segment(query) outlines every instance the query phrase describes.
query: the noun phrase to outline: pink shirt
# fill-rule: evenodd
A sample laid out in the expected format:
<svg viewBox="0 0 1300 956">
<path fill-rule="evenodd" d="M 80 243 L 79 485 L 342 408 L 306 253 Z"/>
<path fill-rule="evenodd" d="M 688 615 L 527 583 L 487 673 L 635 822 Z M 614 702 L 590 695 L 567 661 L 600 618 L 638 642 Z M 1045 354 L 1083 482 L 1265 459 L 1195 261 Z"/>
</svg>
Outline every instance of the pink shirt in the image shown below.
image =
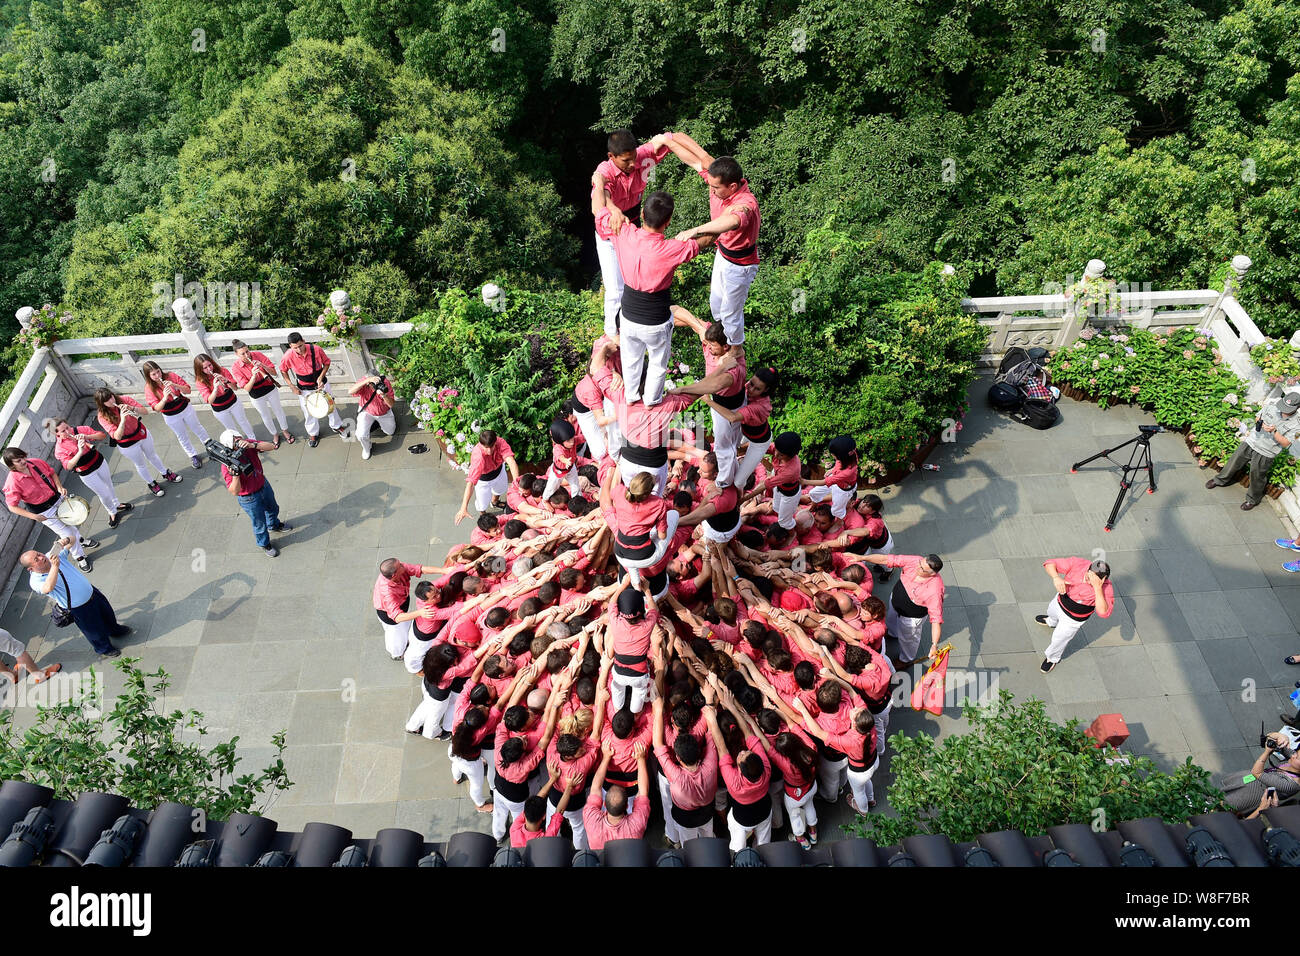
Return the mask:
<svg viewBox="0 0 1300 956">
<path fill-rule="evenodd" d="M 491 449 L 487 449 L 480 443 L 475 444 L 471 454 L 470 469 L 467 475 L 467 483 L 474 484 L 478 482 L 483 474 L 493 471 L 502 465 L 507 458 L 513 457 L 513 451 L 507 442 L 502 438 L 498 436 Z"/>
<path fill-rule="evenodd" d="M 636 151 L 636 163 L 631 173 L 623 173 L 612 160 L 607 159 L 599 164 L 595 172 L 604 177 L 605 191 L 612 203 L 622 211 L 634 209 L 641 201 L 646 187 L 646 174 L 665 157 L 668 151 L 668 146 L 656 148 L 649 143 L 644 143 Z M 595 193 L 594 185 L 591 193 Z"/>
<path fill-rule="evenodd" d="M 646 293 L 663 291 L 671 286 L 676 267 L 700 255 L 700 246 L 696 239 L 683 240 L 671 239 L 663 234 L 637 227 L 628 222 L 616 233 L 611 233 L 610 238 L 618 257 L 620 267 L 626 286 Z M 609 210 L 605 208 L 597 218 L 598 227 L 603 225 L 608 233 Z"/>
<path fill-rule="evenodd" d="M 650 608 L 641 620 L 633 622 L 617 612 L 613 614 L 607 630 L 607 637 L 613 641 L 613 654 L 644 658 L 649 654 L 653 630 L 660 618 L 659 611 Z M 637 669 L 636 665 L 624 665 L 631 669 Z"/>
<path fill-rule="evenodd" d="M 379 574 L 373 589 L 373 606 L 378 610 L 384 611 L 393 619 L 402 612 L 402 605 L 408 601 L 411 578 L 421 577 L 422 569 L 420 565 L 401 563 L 392 580 Z"/>
<path fill-rule="evenodd" d="M 802 464 L 799 457 L 795 456 L 787 461 L 775 466 L 772 473 L 766 480 L 765 485 L 768 490 L 780 485 L 799 484 L 801 477 Z"/>
<path fill-rule="evenodd" d="M 593 850 L 602 851 L 608 841 L 619 839 L 639 839 L 644 836 L 648 822 L 651 801 L 648 794 L 642 794 L 635 800 L 632 812 L 621 818 L 617 824 L 612 826 L 604 809 L 603 794 L 598 790 L 593 790 L 583 810 L 583 822 L 589 846 Z"/>
<path fill-rule="evenodd" d="M 824 476 L 828 486 L 833 485 L 839 486 L 843 490 L 851 490 L 857 487 L 859 472 L 857 464 L 845 468 L 837 460 L 835 466 L 829 471 Z"/>
<path fill-rule="evenodd" d="M 72 468 L 71 462 L 78 454 L 78 444 L 75 437 L 70 438 L 59 438 L 55 445 L 55 456 L 65 468 Z M 83 465 L 96 459 L 98 452 L 93 448 L 88 439 L 86 453 L 80 460 L 79 464 Z M 81 426 L 73 429 L 74 435 L 83 435 L 88 437 L 99 431 L 88 426 Z"/>
<path fill-rule="evenodd" d="M 275 367 L 268 357 L 263 353 L 250 350 L 249 357 L 251 361 L 245 362 L 236 356 L 231 368 L 231 372 L 236 382 L 240 387 L 247 388 L 252 377 L 255 365 L 260 365 L 266 372 L 275 372 Z M 261 384 L 270 380 L 268 379 L 260 379 Z"/>
<path fill-rule="evenodd" d="M 144 394 L 151 405 L 161 400 L 163 391 L 151 380 L 146 380 Z M 179 375 L 173 372 L 163 372 L 164 382 L 169 382 L 177 386 L 190 387 L 188 383 Z M 172 390 L 173 397 L 171 403 L 180 403 L 181 408 L 188 402 L 183 389 L 178 387 Z"/>
<path fill-rule="evenodd" d="M 142 419 L 136 419 L 134 425 L 128 425 L 123 433 L 123 437 L 118 440 L 119 445 L 130 445 L 142 440 L 147 436 L 147 429 Z M 102 430 L 112 437 L 117 427 L 102 414 L 98 414 L 97 418 Z M 138 409 L 144 408 L 138 401 L 125 396 L 117 396 L 117 404 L 119 408 L 129 406 Z M 119 411 L 119 417 L 123 413 Z"/>
<path fill-rule="evenodd" d="M 638 503 L 628 500 L 626 489 L 621 483 L 616 483 L 611 490 L 612 509 L 615 520 L 615 530 L 625 536 L 646 534 L 656 527 L 661 535 L 666 533 L 667 513 L 669 509 L 668 502 L 653 493 Z"/>
<path fill-rule="evenodd" d="M 512 847 L 516 849 L 523 849 L 530 840 L 540 837 L 551 837 L 558 836 L 564 819 L 563 815 L 557 813 L 552 816 L 550 822 L 534 832 L 526 828 L 526 818 L 521 812 L 514 820 L 509 830 L 510 842 Z"/>
<path fill-rule="evenodd" d="M 678 764 L 675 756 L 667 746 L 655 747 L 655 754 L 661 770 L 669 778 L 672 803 L 684 810 L 696 809 L 712 803 L 716 794 L 719 762 L 717 752 L 711 736 L 706 734 L 704 738 L 704 755 L 698 768 L 693 771 L 683 770 Z"/>
<path fill-rule="evenodd" d="M 229 382 L 235 381 L 232 374 L 217 364 L 213 373 L 212 384 L 205 386 L 200 378 L 196 377 L 195 383 L 204 402 L 212 403 L 214 392 L 219 401 L 229 398 L 231 389 L 229 385 L 222 386 L 215 381 L 217 375 L 221 375 Z"/>
<path fill-rule="evenodd" d="M 760 215 L 757 201 L 745 178 L 736 194 L 724 201 L 716 198 L 710 190 L 710 219 L 716 219 L 727 213 L 735 214 L 741 220 L 736 228 L 717 236 L 718 247 L 737 251 L 756 246 L 760 225 Z M 735 257 L 734 261 L 742 265 L 758 264 L 757 248 L 753 248 L 747 255 Z M 707 170 L 700 170 L 700 176 L 707 181 Z"/>
<path fill-rule="evenodd" d="M 924 579 L 919 578 L 917 573 L 919 565 L 924 558 L 916 555 L 886 555 L 886 566 L 892 568 L 901 568 L 900 581 L 906 593 L 914 603 L 927 609 L 932 623 L 942 623 L 942 607 L 944 592 L 944 584 L 939 573 Z"/>
<path fill-rule="evenodd" d="M 38 504 L 57 497 L 58 483 L 55 479 L 53 468 L 43 460 L 29 457 L 26 461 L 31 473 L 23 475 L 10 470 L 4 484 L 4 496 L 7 504 L 17 507 L 23 507 L 27 504 Z"/>
<path fill-rule="evenodd" d="M 544 753 L 530 737 L 529 733 L 511 733 L 503 723 L 498 726 L 495 733 L 493 749 L 496 763 L 496 772 L 508 781 L 517 784 L 522 784 L 543 760 Z M 502 744 L 511 736 L 519 736 L 525 740 L 525 753 L 521 758 L 507 767 L 501 766 L 500 753 Z M 538 726 L 540 736 L 541 725 Z"/>
<path fill-rule="evenodd" d="M 299 373 L 305 378 L 313 374 L 313 364 L 317 374 L 316 381 L 319 382 L 319 375 L 329 368 L 331 361 L 320 346 L 309 343 L 301 356 L 292 346 L 287 350 L 279 366 L 280 370 L 297 385 Z"/>
<path fill-rule="evenodd" d="M 746 364 L 742 352 L 742 356 L 734 367 L 728 371 L 729 380 L 727 384 L 712 394 L 726 397 L 735 397 L 742 390 L 747 377 Z M 724 356 L 715 356 L 705 344 L 703 349 L 704 367 L 706 376 L 713 374 L 716 370 L 717 366 Z"/>
<path fill-rule="evenodd" d="M 1066 580 L 1066 596 L 1077 603 L 1092 606 L 1095 601 L 1095 593 L 1092 585 L 1087 582 L 1086 577 L 1091 565 L 1090 560 L 1074 557 L 1063 559 L 1054 559 L 1048 563 L 1054 564 L 1058 573 Z M 1108 618 L 1112 613 L 1114 606 L 1114 596 L 1111 582 L 1108 577 L 1103 583 L 1102 591 L 1108 606 L 1104 612 L 1098 607 L 1096 612 L 1099 617 Z"/>
<path fill-rule="evenodd" d="M 753 428 L 769 421 L 772 409 L 771 399 L 766 394 L 755 400 L 751 400 L 738 411 L 741 425 Z"/>
<path fill-rule="evenodd" d="M 763 766 L 763 771 L 758 781 L 751 782 L 741 773 L 734 759 L 728 751 L 720 755 L 720 769 L 728 794 L 740 804 L 751 804 L 757 802 L 767 793 L 771 780 L 771 765 L 765 750 L 760 743 L 757 737 L 751 735 L 745 739 L 745 748 L 759 756 Z"/>
</svg>

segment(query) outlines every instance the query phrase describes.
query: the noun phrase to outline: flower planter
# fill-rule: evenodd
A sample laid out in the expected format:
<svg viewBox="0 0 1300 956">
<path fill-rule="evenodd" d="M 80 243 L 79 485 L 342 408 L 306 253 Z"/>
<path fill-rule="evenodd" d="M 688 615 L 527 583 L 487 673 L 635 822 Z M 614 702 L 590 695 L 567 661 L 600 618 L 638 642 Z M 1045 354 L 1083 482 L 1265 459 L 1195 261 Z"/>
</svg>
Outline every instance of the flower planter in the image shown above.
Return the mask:
<svg viewBox="0 0 1300 956">
<path fill-rule="evenodd" d="M 940 442 L 940 437 L 936 435 L 931 437 L 914 452 L 910 459 L 910 466 L 901 466 L 886 472 L 885 475 L 864 480 L 859 482 L 859 491 L 866 489 L 876 489 L 899 483 L 909 475 L 918 470 Z"/>
</svg>

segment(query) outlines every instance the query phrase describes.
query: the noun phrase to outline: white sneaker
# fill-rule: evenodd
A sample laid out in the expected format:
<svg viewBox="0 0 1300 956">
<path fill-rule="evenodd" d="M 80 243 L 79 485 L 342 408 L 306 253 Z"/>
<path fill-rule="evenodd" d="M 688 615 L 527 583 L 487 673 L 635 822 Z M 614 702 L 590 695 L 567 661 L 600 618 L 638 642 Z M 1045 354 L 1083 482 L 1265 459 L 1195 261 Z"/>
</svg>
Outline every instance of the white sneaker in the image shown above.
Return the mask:
<svg viewBox="0 0 1300 956">
<path fill-rule="evenodd" d="M 368 447 L 363 447 L 362 452 L 362 460 L 368 460 L 371 456 L 371 449 Z"/>
</svg>

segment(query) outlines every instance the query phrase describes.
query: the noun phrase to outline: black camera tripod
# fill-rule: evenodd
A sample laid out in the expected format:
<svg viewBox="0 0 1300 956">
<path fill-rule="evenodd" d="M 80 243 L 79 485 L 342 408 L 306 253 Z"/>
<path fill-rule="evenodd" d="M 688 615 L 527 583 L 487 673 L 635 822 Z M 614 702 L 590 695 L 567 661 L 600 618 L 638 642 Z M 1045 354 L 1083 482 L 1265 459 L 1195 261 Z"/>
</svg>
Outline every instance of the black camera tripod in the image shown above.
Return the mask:
<svg viewBox="0 0 1300 956">
<path fill-rule="evenodd" d="M 1117 446 L 1103 450 L 1097 454 L 1076 463 L 1071 467 L 1071 473 L 1076 473 L 1081 466 L 1103 457 L 1115 464 L 1120 464 L 1109 457 L 1112 453 L 1133 444 L 1128 463 L 1122 466 L 1123 470 L 1119 491 L 1104 529 L 1107 533 L 1112 530 L 1120 508 L 1127 493 L 1134 483 L 1133 479 L 1139 471 L 1146 469 L 1149 484 L 1148 493 L 1153 493 L 1157 490 L 1149 442 L 1152 435 L 1165 430 L 1160 425 L 1141 425 L 1139 429 L 1139 435 Z"/>
</svg>

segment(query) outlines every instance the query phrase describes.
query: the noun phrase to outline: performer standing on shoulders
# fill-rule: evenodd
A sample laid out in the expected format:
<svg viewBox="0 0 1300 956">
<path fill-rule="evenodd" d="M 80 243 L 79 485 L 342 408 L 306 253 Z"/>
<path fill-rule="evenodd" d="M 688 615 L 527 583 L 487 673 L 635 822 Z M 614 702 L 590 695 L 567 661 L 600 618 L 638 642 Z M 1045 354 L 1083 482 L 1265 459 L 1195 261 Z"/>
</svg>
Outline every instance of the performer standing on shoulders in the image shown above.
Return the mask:
<svg viewBox="0 0 1300 956">
<path fill-rule="evenodd" d="M 36 521 L 46 526 L 58 536 L 70 540 L 69 550 L 82 571 L 91 571 L 91 566 L 84 554 L 83 548 L 96 548 L 100 543 L 92 539 L 82 539 L 77 529 L 66 524 L 57 514 L 59 504 L 68 494 L 53 467 L 41 459 L 28 457 L 25 451 L 16 447 L 6 447 L 0 455 L 9 473 L 4 483 L 3 491 L 8 510 L 15 515 Z"/>
<path fill-rule="evenodd" d="M 495 505 L 499 507 L 498 500 L 504 500 L 509 484 L 502 468 L 509 468 L 510 481 L 518 482 L 519 472 L 511 447 L 491 429 L 482 429 L 479 434 L 479 441 L 472 451 L 470 467 L 466 480 L 466 487 L 461 506 L 455 517 L 455 523 L 460 524 L 467 515 L 471 492 L 475 497 L 476 508 L 481 512 Z"/>
<path fill-rule="evenodd" d="M 77 473 L 85 484 L 96 494 L 109 516 L 108 523 L 110 528 L 116 528 L 122 514 L 132 510 L 133 505 L 119 501 L 114 490 L 111 473 L 104 457 L 91 443 L 107 439 L 106 434 L 84 425 L 74 429 L 66 420 L 57 419 L 52 422 L 55 439 L 55 455 L 64 467 Z"/>
<path fill-rule="evenodd" d="M 252 351 L 246 343 L 234 339 L 231 344 L 237 356 L 231 367 L 232 375 L 239 386 L 245 389 L 278 447 L 282 436 L 291 445 L 295 440 L 288 428 L 288 422 L 280 399 L 274 365 L 264 353 Z M 278 420 L 280 435 L 275 429 Z"/>
<path fill-rule="evenodd" d="M 166 423 L 176 436 L 181 447 L 190 458 L 192 467 L 198 471 L 202 466 L 201 460 L 189 438 L 191 433 L 202 443 L 207 443 L 209 436 L 187 396 L 191 393 L 191 386 L 177 373 L 165 373 L 157 363 L 148 361 L 141 365 L 145 380 L 145 397 L 152 409 L 163 414 Z"/>
<path fill-rule="evenodd" d="M 279 367 L 292 391 L 299 396 L 310 447 L 315 448 L 319 443 L 319 421 L 307 409 L 306 394 L 315 391 L 322 391 L 328 395 L 333 394 L 326 380 L 331 361 L 321 347 L 306 342 L 299 332 L 291 332 L 288 337 L 289 347 Z M 336 432 L 342 430 L 342 420 L 336 408 L 329 413 L 329 424 Z"/>
<path fill-rule="evenodd" d="M 386 436 L 391 436 L 395 433 L 396 425 L 393 402 L 394 389 L 392 383 L 386 376 L 370 375 L 360 380 L 350 389 L 349 395 L 358 395 L 357 436 L 362 448 L 362 460 L 369 460 L 371 453 L 370 429 L 373 423 L 378 423 Z"/>
<path fill-rule="evenodd" d="M 607 141 L 607 159 L 598 166 L 592 177 L 592 216 L 598 216 L 602 210 L 609 209 L 609 230 L 617 232 L 625 220 L 637 226 L 641 226 L 641 201 L 647 184 L 646 176 L 668 153 L 667 141 L 673 138 L 672 132 L 656 135 L 648 143 L 638 146 L 631 130 L 621 129 L 610 134 Z M 617 255 L 611 242 L 597 230 L 596 248 L 601 270 L 604 293 L 604 333 L 611 337 L 618 335 L 619 323 L 618 317 L 624 285 Z"/>
</svg>

